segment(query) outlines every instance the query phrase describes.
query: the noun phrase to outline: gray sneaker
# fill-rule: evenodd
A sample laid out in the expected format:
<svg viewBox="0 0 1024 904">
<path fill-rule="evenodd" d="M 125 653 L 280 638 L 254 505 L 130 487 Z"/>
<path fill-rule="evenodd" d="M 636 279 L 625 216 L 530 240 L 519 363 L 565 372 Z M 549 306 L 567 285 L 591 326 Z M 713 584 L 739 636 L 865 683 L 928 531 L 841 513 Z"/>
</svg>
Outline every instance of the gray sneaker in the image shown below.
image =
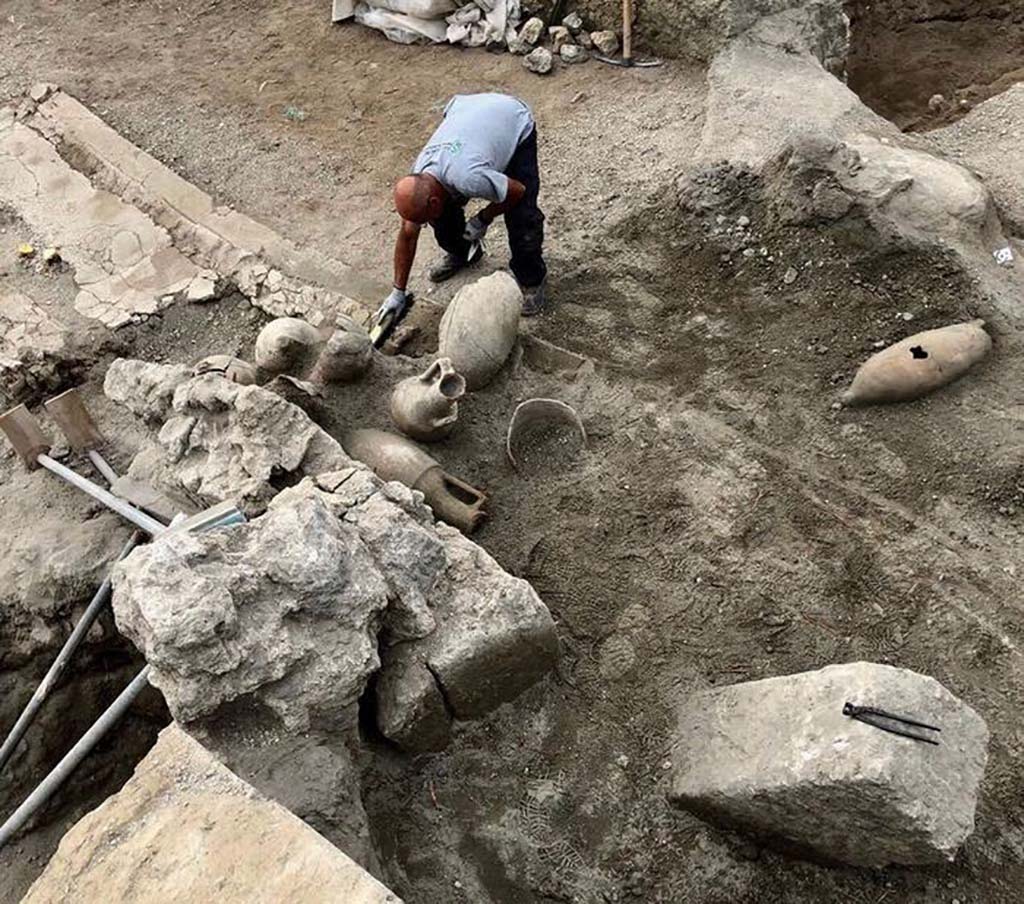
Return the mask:
<svg viewBox="0 0 1024 904">
<path fill-rule="evenodd" d="M 524 298 L 522 306 L 522 315 L 528 317 L 537 315 L 543 312 L 546 307 L 545 283 L 542 282 L 536 286 L 527 288 L 522 288 Z"/>
<path fill-rule="evenodd" d="M 429 269 L 428 274 L 430 281 L 437 283 L 446 281 L 465 268 L 478 262 L 483 257 L 483 247 L 479 242 L 471 246 L 468 258 L 463 258 L 451 253 L 447 253 Z"/>
</svg>

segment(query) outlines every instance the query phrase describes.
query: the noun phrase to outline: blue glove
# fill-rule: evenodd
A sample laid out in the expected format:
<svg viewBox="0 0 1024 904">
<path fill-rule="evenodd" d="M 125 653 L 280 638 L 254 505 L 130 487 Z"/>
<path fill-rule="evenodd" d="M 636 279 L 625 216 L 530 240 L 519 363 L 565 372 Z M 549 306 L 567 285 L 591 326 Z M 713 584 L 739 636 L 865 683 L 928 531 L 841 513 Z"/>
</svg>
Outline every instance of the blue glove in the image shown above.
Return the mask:
<svg viewBox="0 0 1024 904">
<path fill-rule="evenodd" d="M 408 298 L 408 291 L 395 287 L 377 310 L 376 319 L 378 323 L 382 322 L 388 314 L 397 315 L 406 305 Z"/>
<path fill-rule="evenodd" d="M 477 243 L 483 240 L 485 236 L 490 224 L 486 223 L 479 215 L 473 217 L 467 222 L 464 233 L 464 239 L 471 243 Z"/>
</svg>

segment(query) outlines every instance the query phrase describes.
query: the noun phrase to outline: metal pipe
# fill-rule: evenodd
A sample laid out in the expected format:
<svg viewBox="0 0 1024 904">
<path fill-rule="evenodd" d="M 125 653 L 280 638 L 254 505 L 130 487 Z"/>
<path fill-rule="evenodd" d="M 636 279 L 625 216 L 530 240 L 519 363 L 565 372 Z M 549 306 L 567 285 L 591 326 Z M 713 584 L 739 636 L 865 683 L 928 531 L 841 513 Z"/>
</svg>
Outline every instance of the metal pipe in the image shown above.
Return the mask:
<svg viewBox="0 0 1024 904">
<path fill-rule="evenodd" d="M 105 734 L 123 715 L 148 682 L 150 668 L 147 664 L 74 746 L 0 828 L 0 849 L 7 843 L 39 808 L 43 806 Z"/>
<path fill-rule="evenodd" d="M 96 469 L 106 481 L 107 483 L 112 485 L 118 478 L 117 474 L 98 451 L 93 449 L 86 452 L 93 465 Z"/>
<path fill-rule="evenodd" d="M 45 454 L 41 454 L 36 457 L 39 464 L 92 497 L 131 522 L 152 536 L 156 536 L 166 531 L 166 526 L 128 503 L 61 464 Z"/>
<path fill-rule="evenodd" d="M 29 727 L 51 691 L 62 676 L 72 656 L 109 600 L 111 591 L 111 584 L 109 574 L 98 589 L 50 668 L 28 702 L 0 748 L 0 771 L 5 765 Z M 123 559 L 143 540 L 143 533 L 135 531 L 116 559 Z"/>
</svg>

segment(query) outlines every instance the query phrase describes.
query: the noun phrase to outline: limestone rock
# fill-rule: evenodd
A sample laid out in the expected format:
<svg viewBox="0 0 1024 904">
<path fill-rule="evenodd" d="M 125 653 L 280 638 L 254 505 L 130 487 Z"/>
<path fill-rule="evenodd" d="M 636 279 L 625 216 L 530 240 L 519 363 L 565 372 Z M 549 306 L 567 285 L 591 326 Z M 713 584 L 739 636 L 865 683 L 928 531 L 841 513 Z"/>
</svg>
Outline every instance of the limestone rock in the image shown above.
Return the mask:
<svg viewBox="0 0 1024 904">
<path fill-rule="evenodd" d="M 886 665 L 858 662 L 697 693 L 680 708 L 671 799 L 682 807 L 751 832 L 780 839 L 828 859 L 863 866 L 940 863 L 951 859 L 973 830 L 978 791 L 987 759 L 988 731 L 982 717 L 930 677 Z M 900 737 L 843 715 L 844 703 L 880 708 L 941 728 L 938 746 Z"/>
<path fill-rule="evenodd" d="M 604 55 L 609 57 L 613 56 L 617 53 L 619 46 L 619 40 L 617 35 L 614 31 L 606 30 L 591 33 L 590 37 L 595 50 Z"/>
<path fill-rule="evenodd" d="M 191 369 L 184 365 L 164 365 L 130 359 L 119 358 L 111 363 L 104 380 L 104 393 L 109 399 L 124 406 L 135 415 L 150 423 L 161 422 L 171 410 L 175 390 L 191 376 Z"/>
<path fill-rule="evenodd" d="M 212 372 L 176 382 L 181 374 L 177 369 L 121 360 L 112 364 L 104 385 L 108 397 L 121 402 L 135 412 L 151 419 L 167 412 L 167 393 L 175 385 L 169 414 L 158 435 L 160 454 L 143 448 L 129 470 L 131 477 L 148 482 L 172 496 L 184 496 L 200 508 L 231 499 L 250 515 L 261 513 L 284 481 L 347 467 L 352 463 L 339 444 L 313 422 L 301 409 L 274 393 L 254 385 L 242 386 Z M 140 392 L 133 392 L 131 376 L 136 376 Z"/>
<path fill-rule="evenodd" d="M 427 664 L 411 644 L 400 644 L 387 650 L 382 657 L 382 668 L 375 689 L 378 726 L 383 735 L 406 750 L 414 752 L 430 752 L 444 749 L 449 743 L 452 718 L 447 709 L 440 686 Z"/>
<path fill-rule="evenodd" d="M 553 26 L 548 29 L 549 36 L 551 43 L 551 51 L 556 54 L 560 53 L 562 47 L 572 42 L 572 36 L 568 28 L 561 26 Z"/>
<path fill-rule="evenodd" d="M 363 867 L 377 876 L 381 871 L 361 796 L 358 770 L 346 746 L 347 738 L 328 738 L 316 732 L 298 734 L 280 729 L 249 713 L 242 729 L 237 719 L 215 719 L 202 726 L 190 725 L 189 732 L 237 776 L 302 820 Z"/>
<path fill-rule="evenodd" d="M 23 900 L 27 904 L 54 904 L 68 900 L 70 888 L 78 901 L 110 900 L 130 904 L 183 904 L 214 899 L 229 904 L 269 901 L 345 902 L 349 904 L 402 904 L 397 897 L 301 820 L 242 781 L 176 725 L 170 725 L 121 791 L 77 823 L 64 838 L 47 867 Z"/>
<path fill-rule="evenodd" d="M 563 62 L 570 64 L 585 62 L 588 58 L 588 52 L 582 47 L 575 44 L 566 44 L 561 47 L 560 56 Z"/>
<path fill-rule="evenodd" d="M 574 35 L 579 32 L 580 32 L 583 27 L 583 22 L 582 18 L 578 12 L 572 12 L 563 19 L 562 25 Z"/>
<path fill-rule="evenodd" d="M 340 522 L 316 494 L 282 494 L 263 517 L 245 524 L 199 534 L 177 534 L 136 550 L 114 570 L 114 610 L 119 629 L 142 651 L 153 670 L 151 683 L 162 691 L 176 720 L 187 722 L 209 716 L 226 704 L 253 696 L 291 730 L 307 729 L 311 724 L 343 726 L 353 718 L 353 709 L 368 677 L 379 667 L 376 637 L 378 622 L 388 602 L 388 587 L 354 527 Z"/>
<path fill-rule="evenodd" d="M 446 735 L 446 719 L 442 721 L 440 703 L 445 703 L 455 719 L 475 719 L 517 696 L 556 666 L 558 643 L 550 613 L 527 582 L 506 574 L 488 554 L 453 528 L 438 524 L 436 529 L 445 542 L 448 562 L 440 592 L 434 595 L 434 613 L 439 627 L 426 638 L 399 645 L 386 656 L 377 686 L 378 724 L 385 735 L 412 749 L 430 749 Z"/>
<path fill-rule="evenodd" d="M 526 21 L 520 30 L 518 37 L 523 43 L 531 46 L 537 44 L 543 34 L 544 26 L 543 20 L 537 17 L 533 17 Z"/>
<path fill-rule="evenodd" d="M 556 663 L 558 644 L 551 615 L 527 582 L 507 574 L 489 555 L 453 528 L 434 523 L 421 495 L 395 483 L 385 483 L 364 467 L 351 467 L 304 481 L 278 494 L 264 515 L 248 523 L 204 534 L 171 536 L 133 553 L 114 573 L 114 611 L 120 628 L 143 652 L 175 718 L 210 730 L 231 706 L 244 703 L 273 715 L 274 724 L 301 731 L 314 724 L 322 730 L 350 732 L 355 720 L 354 703 L 379 663 L 377 650 L 383 647 L 385 660 L 377 683 L 378 719 L 384 734 L 411 749 L 435 749 L 447 741 L 451 718 L 475 719 L 513 698 L 545 675 Z"/>
<path fill-rule="evenodd" d="M 537 47 L 523 58 L 523 65 L 530 71 L 536 74 L 543 75 L 551 72 L 553 65 L 553 57 L 550 51 L 543 47 Z"/>
</svg>

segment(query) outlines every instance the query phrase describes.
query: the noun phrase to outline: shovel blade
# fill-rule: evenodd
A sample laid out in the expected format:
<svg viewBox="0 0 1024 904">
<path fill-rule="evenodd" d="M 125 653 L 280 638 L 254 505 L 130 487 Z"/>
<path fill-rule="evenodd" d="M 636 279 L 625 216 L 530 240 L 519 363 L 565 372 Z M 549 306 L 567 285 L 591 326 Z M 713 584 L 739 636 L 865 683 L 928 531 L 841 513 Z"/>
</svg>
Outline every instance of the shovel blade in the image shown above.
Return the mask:
<svg viewBox="0 0 1024 904">
<path fill-rule="evenodd" d="M 37 421 L 23 403 L 0 416 L 0 427 L 28 470 L 36 470 L 39 466 L 38 459 L 39 455 L 49 453 L 50 446 Z"/>
<path fill-rule="evenodd" d="M 105 440 L 91 417 L 78 390 L 73 388 L 43 403 L 46 410 L 65 436 L 73 449 L 79 453 L 97 449 Z"/>
</svg>

